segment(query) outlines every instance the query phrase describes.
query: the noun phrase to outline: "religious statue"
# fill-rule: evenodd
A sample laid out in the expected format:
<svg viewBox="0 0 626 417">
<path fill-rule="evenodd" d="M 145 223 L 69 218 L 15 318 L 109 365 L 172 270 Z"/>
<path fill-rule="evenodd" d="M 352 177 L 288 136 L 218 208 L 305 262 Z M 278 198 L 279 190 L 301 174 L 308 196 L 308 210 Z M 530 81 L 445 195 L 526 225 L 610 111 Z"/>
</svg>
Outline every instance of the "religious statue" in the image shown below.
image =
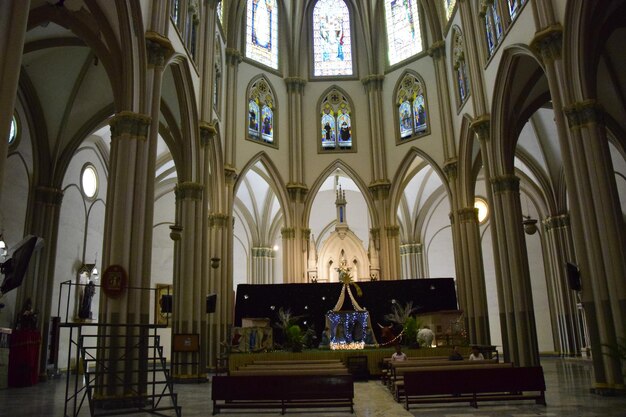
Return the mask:
<svg viewBox="0 0 626 417">
<path fill-rule="evenodd" d="M 83 292 L 80 306 L 78 316 L 82 319 L 92 319 L 91 306 L 92 299 L 95 294 L 95 285 L 91 279 L 85 287 Z"/>
</svg>

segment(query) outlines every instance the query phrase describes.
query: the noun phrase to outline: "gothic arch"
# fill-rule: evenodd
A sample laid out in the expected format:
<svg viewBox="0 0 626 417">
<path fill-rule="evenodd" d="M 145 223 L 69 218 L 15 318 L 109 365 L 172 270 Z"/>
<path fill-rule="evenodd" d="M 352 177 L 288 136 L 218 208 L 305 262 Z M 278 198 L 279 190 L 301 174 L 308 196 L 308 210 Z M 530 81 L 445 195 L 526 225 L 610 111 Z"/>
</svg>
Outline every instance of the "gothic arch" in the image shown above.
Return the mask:
<svg viewBox="0 0 626 417">
<path fill-rule="evenodd" d="M 371 221 L 371 227 L 378 227 L 379 220 L 377 217 L 374 207 L 374 201 L 372 196 L 368 187 L 355 170 L 348 166 L 344 161 L 337 159 L 319 174 L 316 180 L 308 191 L 304 204 L 303 213 L 303 224 L 309 224 L 310 215 L 313 202 L 323 182 L 338 168 L 348 175 L 356 184 L 366 202 L 368 210 L 368 215 Z"/>
<path fill-rule="evenodd" d="M 457 171 L 459 188 L 457 191 L 457 197 L 461 207 L 473 207 L 473 202 L 478 172 L 475 170 L 476 164 L 476 160 L 481 159 L 480 148 L 477 137 L 471 128 L 471 118 L 468 114 L 464 114 L 461 124 L 459 153 Z M 474 151 L 478 145 L 478 152 Z"/>
</svg>

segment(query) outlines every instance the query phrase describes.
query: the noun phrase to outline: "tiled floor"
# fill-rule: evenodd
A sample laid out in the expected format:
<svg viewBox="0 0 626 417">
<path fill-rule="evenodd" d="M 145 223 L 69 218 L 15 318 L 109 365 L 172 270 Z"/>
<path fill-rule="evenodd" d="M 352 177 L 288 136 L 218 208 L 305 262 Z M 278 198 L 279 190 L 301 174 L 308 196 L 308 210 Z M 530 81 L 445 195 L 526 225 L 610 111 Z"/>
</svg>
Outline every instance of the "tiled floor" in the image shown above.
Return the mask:
<svg viewBox="0 0 626 417">
<path fill-rule="evenodd" d="M 547 407 L 535 405 L 533 401 L 492 403 L 480 404 L 478 409 L 474 409 L 465 404 L 419 405 L 412 406 L 410 413 L 394 401 L 386 388 L 377 381 L 361 382 L 355 383 L 355 416 L 362 417 L 432 417 L 528 417 L 532 416 L 603 417 L 626 417 L 626 397 L 603 397 L 589 393 L 591 371 L 590 362 L 583 360 L 567 360 L 552 358 L 543 358 L 542 362 L 547 386 Z M 64 377 L 30 387 L 0 390 L 0 416 L 18 417 L 23 416 L 63 416 L 65 388 Z M 175 385 L 175 390 L 178 394 L 183 416 L 211 416 L 210 384 Z M 341 411 L 326 412 L 313 410 L 306 412 L 287 412 L 288 416 L 344 417 L 351 414 Z M 272 416 L 280 416 L 279 412 L 258 412 L 253 410 L 249 413 L 225 411 L 221 415 L 233 417 L 251 415 L 259 417 Z M 79 415 L 89 416 L 88 408 L 84 406 Z"/>
</svg>

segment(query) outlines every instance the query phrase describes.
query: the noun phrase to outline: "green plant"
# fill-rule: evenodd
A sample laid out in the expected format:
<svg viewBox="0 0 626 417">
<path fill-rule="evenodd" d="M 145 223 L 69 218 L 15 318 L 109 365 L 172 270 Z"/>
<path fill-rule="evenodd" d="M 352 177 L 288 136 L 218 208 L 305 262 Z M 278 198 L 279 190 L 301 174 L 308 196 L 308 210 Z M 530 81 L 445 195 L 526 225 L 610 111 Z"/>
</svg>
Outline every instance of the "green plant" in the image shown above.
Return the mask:
<svg viewBox="0 0 626 417">
<path fill-rule="evenodd" d="M 389 321 L 395 323 L 404 327 L 406 321 L 417 309 L 417 307 L 413 307 L 413 303 L 414 302 L 410 301 L 405 304 L 397 303 L 392 304 L 392 312 L 385 315 L 384 318 Z"/>
<path fill-rule="evenodd" d="M 412 345 L 417 343 L 418 324 L 416 319 L 413 317 L 409 317 L 404 321 L 403 332 L 403 340 L 406 345 Z"/>
<path fill-rule="evenodd" d="M 286 334 L 285 347 L 289 349 L 294 352 L 301 352 L 304 344 L 304 335 L 300 327 L 296 323 L 287 328 Z"/>
</svg>

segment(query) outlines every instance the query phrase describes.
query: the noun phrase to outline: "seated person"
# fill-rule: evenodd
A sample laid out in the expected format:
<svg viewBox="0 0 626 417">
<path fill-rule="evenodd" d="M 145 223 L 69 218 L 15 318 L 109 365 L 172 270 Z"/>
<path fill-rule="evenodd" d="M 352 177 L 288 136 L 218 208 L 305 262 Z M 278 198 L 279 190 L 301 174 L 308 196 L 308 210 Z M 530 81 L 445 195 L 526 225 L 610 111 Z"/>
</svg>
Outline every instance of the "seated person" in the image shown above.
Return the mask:
<svg viewBox="0 0 626 417">
<path fill-rule="evenodd" d="M 479 350 L 478 347 L 474 347 L 476 346 L 472 347 L 472 352 L 469 357 L 469 360 L 483 360 L 485 359 L 483 355 Z"/>
<path fill-rule="evenodd" d="M 454 345 L 451 353 L 449 356 L 449 360 L 452 361 L 456 361 L 463 360 L 463 357 L 458 350 L 458 346 L 456 345 Z"/>
<path fill-rule="evenodd" d="M 393 353 L 391 357 L 391 361 L 403 361 L 407 360 L 407 358 L 406 354 L 402 352 L 400 344 L 396 344 L 396 352 Z"/>
</svg>

